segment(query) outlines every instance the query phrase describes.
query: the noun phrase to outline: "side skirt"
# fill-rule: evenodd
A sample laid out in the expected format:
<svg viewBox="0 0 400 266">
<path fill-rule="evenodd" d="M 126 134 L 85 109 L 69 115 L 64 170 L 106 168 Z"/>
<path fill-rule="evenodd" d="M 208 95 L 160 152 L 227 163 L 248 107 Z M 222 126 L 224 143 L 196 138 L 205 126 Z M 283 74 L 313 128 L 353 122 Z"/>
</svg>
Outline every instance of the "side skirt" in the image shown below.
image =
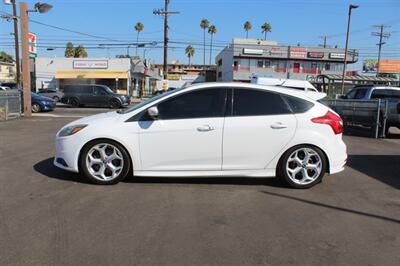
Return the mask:
<svg viewBox="0 0 400 266">
<path fill-rule="evenodd" d="M 210 176 L 219 177 L 223 176 L 230 177 L 238 176 L 243 177 L 275 177 L 275 169 L 262 169 L 260 170 L 236 170 L 214 171 L 138 171 L 134 171 L 134 176 L 138 176 L 161 177 L 201 177 Z"/>
</svg>

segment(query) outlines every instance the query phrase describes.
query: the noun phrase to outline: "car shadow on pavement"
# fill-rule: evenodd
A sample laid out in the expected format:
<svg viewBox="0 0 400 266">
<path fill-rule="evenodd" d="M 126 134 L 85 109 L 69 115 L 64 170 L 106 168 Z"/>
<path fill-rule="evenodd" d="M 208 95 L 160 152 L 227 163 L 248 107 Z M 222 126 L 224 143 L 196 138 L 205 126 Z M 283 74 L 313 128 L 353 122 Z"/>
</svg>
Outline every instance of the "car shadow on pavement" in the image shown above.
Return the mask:
<svg viewBox="0 0 400 266">
<path fill-rule="evenodd" d="M 33 169 L 37 172 L 41 174 L 50 178 L 62 180 L 88 184 L 89 182 L 79 175 L 79 174 L 63 170 L 53 165 L 54 158 L 49 158 L 36 163 L 33 167 Z"/>
<path fill-rule="evenodd" d="M 348 161 L 347 165 L 352 168 L 362 173 L 388 185 L 396 189 L 400 189 L 400 155 L 349 155 Z"/>
<path fill-rule="evenodd" d="M 371 218 L 379 219 L 382 220 L 395 223 L 400 224 L 400 220 L 390 217 L 361 211 L 357 210 L 334 205 L 326 204 L 324 203 L 311 200 L 283 194 L 267 191 L 259 191 L 262 193 L 266 195 L 291 200 L 315 206 L 334 210 L 336 211 L 340 211 Z"/>
<path fill-rule="evenodd" d="M 263 178 L 241 177 L 143 177 L 127 176 L 123 182 L 126 183 L 158 184 L 199 184 L 222 185 L 263 185 L 273 187 L 281 187 L 283 188 L 288 187 L 276 178 Z M 49 158 L 36 163 L 33 167 L 35 171 L 50 178 L 88 184 L 92 184 L 79 174 L 63 170 L 58 168 L 53 165 L 54 158 Z"/>
</svg>

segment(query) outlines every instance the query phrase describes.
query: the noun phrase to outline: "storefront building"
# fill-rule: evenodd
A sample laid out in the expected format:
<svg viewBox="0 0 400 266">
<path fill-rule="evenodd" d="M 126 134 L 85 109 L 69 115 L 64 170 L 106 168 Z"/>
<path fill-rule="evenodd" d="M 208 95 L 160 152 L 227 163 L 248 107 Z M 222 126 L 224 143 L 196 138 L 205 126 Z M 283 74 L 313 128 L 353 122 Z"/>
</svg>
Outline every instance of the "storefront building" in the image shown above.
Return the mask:
<svg viewBox="0 0 400 266">
<path fill-rule="evenodd" d="M 97 84 L 106 85 L 116 92 L 127 94 L 131 93 L 134 88 L 131 76 L 131 58 L 57 58 L 37 57 L 35 63 L 36 89 L 42 89 L 46 88 L 61 89 L 66 85 L 77 84 Z"/>
<path fill-rule="evenodd" d="M 319 74 L 341 74 L 343 70 L 345 51 L 344 49 L 334 48 L 291 46 L 283 46 L 279 45 L 274 41 L 267 41 L 252 39 L 234 39 L 232 43 L 226 47 L 216 56 L 217 72 L 217 81 L 233 81 L 250 82 L 252 77 L 257 76 L 279 78 L 288 78 L 314 81 Z M 358 59 L 358 51 L 350 49 L 347 56 L 347 64 L 356 63 Z"/>
</svg>

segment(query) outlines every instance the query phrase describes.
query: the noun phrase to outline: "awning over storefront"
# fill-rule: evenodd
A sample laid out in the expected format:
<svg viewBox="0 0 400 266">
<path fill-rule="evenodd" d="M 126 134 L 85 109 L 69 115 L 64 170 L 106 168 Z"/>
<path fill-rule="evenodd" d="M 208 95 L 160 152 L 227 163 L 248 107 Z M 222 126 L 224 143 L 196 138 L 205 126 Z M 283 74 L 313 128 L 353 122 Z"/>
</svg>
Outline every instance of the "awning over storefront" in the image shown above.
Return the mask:
<svg viewBox="0 0 400 266">
<path fill-rule="evenodd" d="M 56 79 L 118 79 L 128 79 L 129 75 L 128 71 L 108 71 L 102 70 L 100 71 L 57 71 L 56 74 Z"/>
</svg>

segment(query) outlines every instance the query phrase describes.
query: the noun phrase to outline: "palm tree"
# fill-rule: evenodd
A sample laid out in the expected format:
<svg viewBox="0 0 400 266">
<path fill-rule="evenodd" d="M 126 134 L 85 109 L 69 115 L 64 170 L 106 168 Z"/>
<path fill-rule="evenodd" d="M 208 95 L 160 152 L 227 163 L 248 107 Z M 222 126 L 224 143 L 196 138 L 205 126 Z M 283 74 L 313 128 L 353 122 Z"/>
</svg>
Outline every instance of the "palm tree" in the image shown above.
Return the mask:
<svg viewBox="0 0 400 266">
<path fill-rule="evenodd" d="M 194 55 L 195 53 L 195 49 L 190 45 L 188 45 L 185 50 L 185 53 L 189 60 L 189 65 L 191 65 L 191 59 Z"/>
<path fill-rule="evenodd" d="M 209 21 L 206 19 L 202 19 L 200 25 L 200 26 L 203 30 L 203 65 L 205 65 L 206 57 L 206 45 L 205 41 L 206 35 L 206 29 L 208 29 L 209 25 Z"/>
<path fill-rule="evenodd" d="M 144 26 L 145 25 L 140 22 L 137 22 L 134 28 L 135 28 L 135 30 L 137 33 L 136 51 L 136 57 L 137 55 L 138 47 L 139 35 L 142 30 L 143 32 Z"/>
<path fill-rule="evenodd" d="M 211 66 L 212 54 L 213 38 L 213 35 L 217 33 L 217 29 L 215 25 L 211 25 L 208 29 L 208 33 L 211 35 L 210 44 L 210 56 L 209 63 Z"/>
<path fill-rule="evenodd" d="M 267 33 L 271 32 L 272 27 L 270 23 L 265 23 L 261 26 L 262 30 L 262 33 L 264 33 L 264 40 L 266 40 Z"/>
<path fill-rule="evenodd" d="M 243 25 L 245 32 L 246 30 L 246 38 L 248 38 L 248 33 L 252 28 L 252 26 L 250 22 L 248 21 L 247 20 L 244 24 L 244 27 Z"/>
</svg>

